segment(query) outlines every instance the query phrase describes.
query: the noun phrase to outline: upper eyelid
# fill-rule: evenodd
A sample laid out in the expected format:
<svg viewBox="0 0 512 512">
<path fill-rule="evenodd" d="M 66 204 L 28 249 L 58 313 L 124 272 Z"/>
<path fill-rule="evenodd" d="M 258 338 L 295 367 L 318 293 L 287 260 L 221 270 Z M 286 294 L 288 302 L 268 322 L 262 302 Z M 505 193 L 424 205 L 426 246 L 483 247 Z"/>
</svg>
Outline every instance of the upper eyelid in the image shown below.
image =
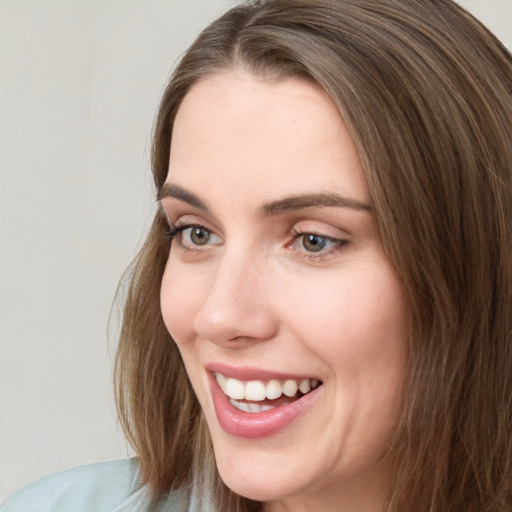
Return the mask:
<svg viewBox="0 0 512 512">
<path fill-rule="evenodd" d="M 309 234 L 314 235 L 328 239 L 337 240 L 347 240 L 352 236 L 345 230 L 333 226 L 330 228 L 300 227 L 296 225 L 302 222 L 297 222 L 288 230 L 288 234 L 294 238 Z M 179 228 L 182 230 L 191 227 L 199 227 L 209 231 L 216 236 L 220 236 L 215 228 L 208 222 L 201 219 L 195 219 L 194 216 L 189 216 L 193 218 L 188 219 L 188 215 L 181 216 L 174 222 L 165 214 L 165 218 L 170 228 Z M 332 233 L 332 230 L 335 230 L 339 233 Z"/>
<path fill-rule="evenodd" d="M 312 217 L 300 217 L 298 218 L 294 215 L 290 222 L 290 226 L 287 230 L 288 234 L 295 237 L 298 234 L 312 234 L 336 240 L 344 240 L 349 241 L 353 238 L 353 234 L 344 227 L 341 227 L 331 220 Z M 216 223 L 206 219 L 199 213 L 178 213 L 175 220 L 173 219 L 174 215 L 160 202 L 160 213 L 170 228 L 186 226 L 198 226 L 205 229 L 222 238 L 222 230 L 217 229 Z"/>
<path fill-rule="evenodd" d="M 317 217 L 322 210 L 332 210 L 333 205 L 329 204 L 318 203 L 305 205 L 289 211 L 277 212 L 275 214 L 265 215 L 262 218 L 275 222 L 278 217 L 289 216 L 289 218 L 295 222 L 309 221 L 330 224 L 330 222 Z M 183 206 L 198 211 L 188 214 L 192 216 L 204 217 L 205 214 L 212 218 L 213 222 L 217 223 L 216 217 L 207 207 L 201 207 L 183 200 L 177 197 L 167 196 L 158 200 L 160 210 L 163 211 L 164 215 L 169 218 L 168 209 L 172 209 L 176 208 L 181 210 Z M 350 206 L 342 207 L 338 206 L 338 209 L 343 211 L 347 210 L 351 211 L 354 210 L 365 212 L 371 211 L 371 207 L 363 203 L 359 203 L 363 205 L 356 208 Z M 265 208 L 263 207 L 258 210 L 258 218 L 261 218 L 262 213 L 261 210 Z M 349 202 L 352 200 L 345 200 Z"/>
<path fill-rule="evenodd" d="M 352 237 L 352 235 L 347 229 L 334 225 L 333 223 L 315 219 L 302 219 L 299 221 L 295 222 L 291 229 L 291 233 L 308 234 L 314 234 L 320 236 L 336 239 L 348 239 Z"/>
<path fill-rule="evenodd" d="M 178 216 L 176 220 L 173 221 L 171 217 L 166 213 L 166 218 L 168 223 L 170 227 L 174 227 L 191 226 L 189 227 L 197 226 L 201 227 L 215 233 L 216 229 L 212 227 L 210 222 L 206 221 L 203 217 L 191 214 L 187 214 Z"/>
<path fill-rule="evenodd" d="M 183 223 L 177 222 L 173 224 L 169 224 L 169 226 L 172 231 L 181 232 L 185 231 L 192 228 L 197 228 L 202 229 L 207 231 L 213 235 L 218 237 L 214 231 L 210 228 L 200 223 L 192 222 L 194 223 L 185 222 Z"/>
<path fill-rule="evenodd" d="M 346 242 L 350 241 L 344 236 L 334 236 L 319 232 L 313 231 L 299 231 L 293 234 L 295 240 L 303 236 L 307 235 L 311 235 L 331 241 Z"/>
<path fill-rule="evenodd" d="M 167 220 L 170 226 L 174 226 L 180 218 L 195 218 L 199 220 L 195 223 L 202 225 L 215 226 L 219 224 L 218 220 L 214 214 L 208 209 L 205 210 L 187 202 L 173 197 L 164 197 L 158 200 L 159 209 Z M 213 230 L 214 232 L 214 228 L 207 228 Z"/>
</svg>

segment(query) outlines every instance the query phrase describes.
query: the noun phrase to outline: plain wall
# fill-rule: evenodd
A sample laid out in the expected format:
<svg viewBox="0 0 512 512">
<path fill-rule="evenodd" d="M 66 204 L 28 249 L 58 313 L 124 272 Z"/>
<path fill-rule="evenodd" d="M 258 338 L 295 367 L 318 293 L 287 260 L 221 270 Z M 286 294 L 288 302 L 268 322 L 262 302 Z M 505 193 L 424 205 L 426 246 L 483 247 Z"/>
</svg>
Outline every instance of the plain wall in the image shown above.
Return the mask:
<svg viewBox="0 0 512 512">
<path fill-rule="evenodd" d="M 0 499 L 31 480 L 66 467 L 130 455 L 116 421 L 111 380 L 115 338 L 107 345 L 107 321 L 118 279 L 137 248 L 154 209 L 149 168 L 149 144 L 154 112 L 173 63 L 204 25 L 233 2 L 226 0 L 66 0 L 0 0 Z M 462 2 L 512 48 L 512 0 L 466 0 Z"/>
<path fill-rule="evenodd" d="M 172 65 L 202 27 L 231 3 L 226 0 L 163 1 L 109 0 L 0 0 L 0 493 L 3 499 L 16 488 L 40 476 L 74 465 L 127 456 L 129 452 L 116 421 L 111 384 L 115 336 L 107 346 L 107 320 L 119 277 L 136 251 L 154 208 L 149 167 L 150 134 L 157 105 Z"/>
</svg>

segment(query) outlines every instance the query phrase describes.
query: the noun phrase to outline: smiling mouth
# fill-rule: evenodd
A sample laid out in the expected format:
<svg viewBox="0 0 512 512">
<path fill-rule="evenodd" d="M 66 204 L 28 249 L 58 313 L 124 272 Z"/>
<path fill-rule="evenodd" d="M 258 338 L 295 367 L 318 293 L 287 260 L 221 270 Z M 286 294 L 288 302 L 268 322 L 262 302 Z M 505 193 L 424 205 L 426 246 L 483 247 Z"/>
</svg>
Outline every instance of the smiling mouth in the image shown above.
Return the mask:
<svg viewBox="0 0 512 512">
<path fill-rule="evenodd" d="M 322 384 L 320 380 L 309 378 L 280 380 L 274 379 L 266 381 L 260 380 L 256 380 L 244 381 L 225 376 L 215 371 L 214 375 L 222 391 L 229 399 L 230 404 L 237 409 L 249 413 L 256 413 L 263 412 L 292 403 L 314 390 Z"/>
</svg>

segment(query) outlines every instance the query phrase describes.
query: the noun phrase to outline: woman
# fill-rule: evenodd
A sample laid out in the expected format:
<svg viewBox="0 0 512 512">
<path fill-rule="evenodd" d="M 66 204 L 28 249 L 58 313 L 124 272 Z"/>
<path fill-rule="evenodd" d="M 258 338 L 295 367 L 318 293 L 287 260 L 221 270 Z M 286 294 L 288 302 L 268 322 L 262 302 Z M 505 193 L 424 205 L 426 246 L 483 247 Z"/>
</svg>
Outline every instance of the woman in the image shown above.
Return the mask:
<svg viewBox="0 0 512 512">
<path fill-rule="evenodd" d="M 152 161 L 159 208 L 146 242 L 127 276 L 129 286 L 116 368 L 119 413 L 127 435 L 139 456 L 138 463 L 101 471 L 125 475 L 105 488 L 115 494 L 122 486 L 127 497 L 114 510 L 152 510 L 492 511 L 512 509 L 511 245 L 512 241 L 512 58 L 487 30 L 452 1 L 380 0 L 271 0 L 240 5 L 210 25 L 183 57 L 164 94 L 156 123 Z M 110 510 L 96 491 L 100 478 L 87 480 L 97 510 Z"/>
</svg>

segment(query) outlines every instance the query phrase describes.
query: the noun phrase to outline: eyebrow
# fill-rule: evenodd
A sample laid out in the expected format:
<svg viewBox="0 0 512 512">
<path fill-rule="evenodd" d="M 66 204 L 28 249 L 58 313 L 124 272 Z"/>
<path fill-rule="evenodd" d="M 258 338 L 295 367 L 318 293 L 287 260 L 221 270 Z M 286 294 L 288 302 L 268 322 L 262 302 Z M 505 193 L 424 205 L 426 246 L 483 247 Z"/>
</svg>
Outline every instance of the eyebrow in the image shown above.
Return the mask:
<svg viewBox="0 0 512 512">
<path fill-rule="evenodd" d="M 319 193 L 315 194 L 311 194 L 297 195 L 274 201 L 264 204 L 260 209 L 261 214 L 267 216 L 275 215 L 298 210 L 320 206 L 325 207 L 334 207 L 349 208 L 357 210 L 371 211 L 372 207 L 369 203 L 346 197 L 333 193 Z"/>
<path fill-rule="evenodd" d="M 158 191 L 157 196 L 157 200 L 160 201 L 165 198 L 174 198 L 185 202 L 201 210 L 208 211 L 208 208 L 205 203 L 201 200 L 194 194 L 188 191 L 177 185 L 173 184 L 164 184 Z"/>
<path fill-rule="evenodd" d="M 372 206 L 368 203 L 354 199 L 345 197 L 334 193 L 318 193 L 314 194 L 305 194 L 292 196 L 282 199 L 266 203 L 259 208 L 259 214 L 265 216 L 270 216 L 282 214 L 288 212 L 321 206 L 322 207 L 335 207 L 348 208 L 361 211 L 372 211 Z M 157 200 L 161 200 L 165 198 L 174 198 L 186 202 L 192 206 L 204 211 L 208 211 L 207 205 L 194 194 L 179 186 L 174 184 L 164 184 L 159 190 L 157 196 Z"/>
</svg>

